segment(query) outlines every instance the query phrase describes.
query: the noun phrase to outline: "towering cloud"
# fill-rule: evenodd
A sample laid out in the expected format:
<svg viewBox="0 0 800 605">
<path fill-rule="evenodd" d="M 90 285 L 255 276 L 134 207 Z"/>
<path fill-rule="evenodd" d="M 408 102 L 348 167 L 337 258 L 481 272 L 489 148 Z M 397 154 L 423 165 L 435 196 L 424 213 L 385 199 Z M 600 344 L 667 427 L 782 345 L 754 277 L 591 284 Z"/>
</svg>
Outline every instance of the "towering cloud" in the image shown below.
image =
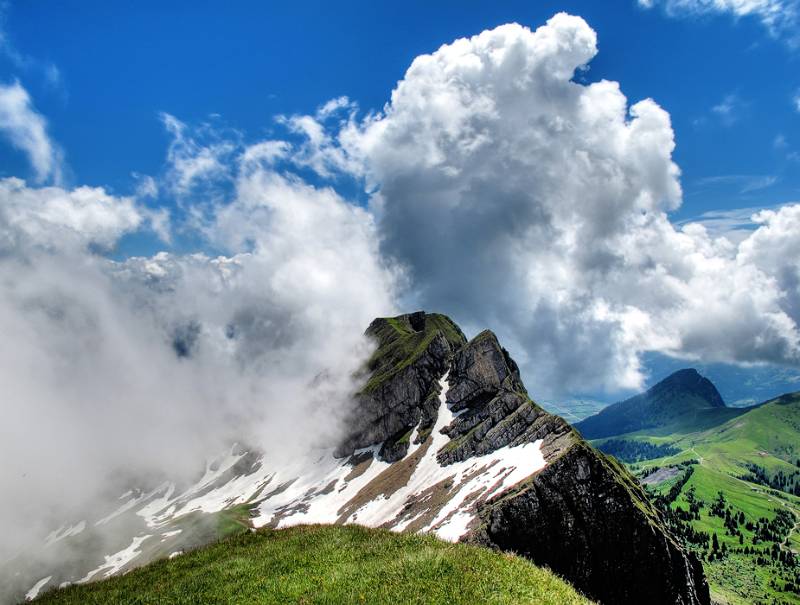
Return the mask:
<svg viewBox="0 0 800 605">
<path fill-rule="evenodd" d="M 307 144 L 320 147 L 317 157 L 334 157 L 332 145 L 358 161 L 375 191 L 370 206 L 378 218 L 384 254 L 406 266 L 421 307 L 447 310 L 467 325 L 495 327 L 523 360 L 535 392 L 553 395 L 598 388 L 630 388 L 642 385 L 641 353 L 658 351 L 686 358 L 747 363 L 799 364 L 796 268 L 790 262 L 755 255 L 753 248 L 768 249 L 781 237 L 781 246 L 794 245 L 798 237 L 780 227 L 794 214 L 792 207 L 756 217 L 762 226 L 737 246 L 723 237 L 713 237 L 698 223 L 676 228 L 666 215 L 682 202 L 678 168 L 671 159 L 674 141 L 669 115 L 649 98 L 630 105 L 616 82 L 583 83 L 573 78 L 597 53 L 595 33 L 581 18 L 560 14 L 535 31 L 511 24 L 445 45 L 432 54 L 416 58 L 381 114 L 339 122 L 337 136 L 310 136 Z"/>
</svg>

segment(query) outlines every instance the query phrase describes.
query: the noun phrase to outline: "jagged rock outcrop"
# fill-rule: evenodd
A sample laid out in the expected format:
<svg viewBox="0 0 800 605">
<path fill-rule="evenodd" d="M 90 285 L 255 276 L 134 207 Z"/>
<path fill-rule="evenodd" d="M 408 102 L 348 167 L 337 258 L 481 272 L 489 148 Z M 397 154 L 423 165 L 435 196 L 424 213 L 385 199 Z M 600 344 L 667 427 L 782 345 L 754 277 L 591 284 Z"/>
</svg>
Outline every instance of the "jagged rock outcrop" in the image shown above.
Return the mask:
<svg viewBox="0 0 800 605">
<path fill-rule="evenodd" d="M 560 418 L 544 411 L 529 398 L 521 379 L 517 365 L 500 345 L 495 335 L 488 330 L 481 333 L 455 353 L 451 365 L 447 402 L 451 410 L 459 414 L 451 424 L 443 430 L 452 440 L 438 455 L 439 461 L 445 465 L 477 455 L 482 455 L 505 446 L 514 446 L 542 439 L 545 453 L 553 449 L 555 443 L 572 431 L 568 424 Z"/>
<path fill-rule="evenodd" d="M 619 464 L 590 447 L 563 419 L 546 412 L 529 398 L 517 366 L 491 331 L 484 331 L 468 343 L 456 325 L 444 316 L 419 313 L 374 321 L 367 332 L 377 340 L 378 349 L 370 364 L 370 380 L 360 396 L 351 431 L 339 453 L 348 455 L 358 448 L 383 443 L 380 455 L 386 461 L 403 459 L 416 426 L 418 442 L 426 440 L 436 419 L 439 390 L 437 380 L 449 369 L 446 403 L 455 418 L 440 431 L 450 439 L 436 454 L 443 468 L 506 447 L 538 442 L 546 462 L 544 468 L 489 500 L 476 502 L 478 516 L 461 539 L 521 554 L 567 578 L 589 596 L 603 603 L 640 603 L 672 605 L 706 605 L 710 602 L 708 587 L 699 560 L 683 550 L 665 526 L 634 478 Z"/>
<path fill-rule="evenodd" d="M 401 459 L 408 451 L 412 429 L 420 425 L 420 434 L 433 426 L 438 406 L 439 381 L 455 351 L 467 342 L 460 329 L 448 318 L 442 315 L 418 312 L 391 318 L 377 318 L 365 333 L 376 341 L 378 347 L 368 363 L 369 381 L 357 396 L 357 404 L 346 424 L 351 428 L 336 452 L 337 457 L 351 456 L 356 449 L 383 443 L 379 456 L 389 463 Z"/>
</svg>

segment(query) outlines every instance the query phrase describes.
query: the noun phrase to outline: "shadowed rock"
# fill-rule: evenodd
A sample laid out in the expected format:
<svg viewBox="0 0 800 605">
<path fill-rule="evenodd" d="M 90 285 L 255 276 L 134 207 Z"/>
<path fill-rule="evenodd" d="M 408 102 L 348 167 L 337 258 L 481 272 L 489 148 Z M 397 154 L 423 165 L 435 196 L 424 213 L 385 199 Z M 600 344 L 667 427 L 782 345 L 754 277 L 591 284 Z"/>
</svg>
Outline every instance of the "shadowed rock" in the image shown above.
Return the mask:
<svg viewBox="0 0 800 605">
<path fill-rule="evenodd" d="M 438 379 L 449 369 L 447 405 L 457 417 L 441 431 L 451 439 L 436 455 L 440 464 L 446 465 L 499 450 L 540 440 L 546 466 L 520 483 L 479 506 L 479 519 L 461 539 L 521 554 L 540 565 L 547 566 L 602 603 L 640 603 L 672 605 L 707 605 L 710 601 L 707 583 L 697 557 L 682 550 L 634 478 L 618 463 L 592 448 L 562 419 L 546 412 L 529 398 L 517 366 L 491 331 L 484 331 L 468 343 L 456 325 L 445 316 L 419 313 L 375 320 L 367 332 L 379 345 L 368 367 L 370 375 L 351 420 L 352 429 L 340 450 L 341 455 L 351 455 L 354 449 L 381 443 L 380 457 L 391 462 L 405 457 L 415 427 L 419 440 L 426 438 L 435 422 L 440 404 Z M 714 396 L 690 375 L 680 376 L 676 386 L 693 386 L 712 401 Z"/>
<path fill-rule="evenodd" d="M 374 320 L 365 333 L 376 341 L 377 349 L 368 363 L 369 379 L 361 392 L 357 394 L 357 404 L 347 420 L 348 433 L 336 452 L 337 457 L 351 456 L 356 449 L 383 444 L 379 455 L 383 460 L 391 462 L 401 459 L 408 452 L 411 431 L 419 425 L 423 429 L 433 427 L 438 407 L 439 380 L 446 370 L 454 351 L 467 342 L 463 333 L 450 319 L 442 315 L 419 312 L 391 318 L 381 318 Z"/>
<path fill-rule="evenodd" d="M 572 443 L 551 456 L 546 467 L 514 488 L 487 503 L 481 511 L 482 523 L 465 540 L 517 553 L 562 575 L 580 590 L 603 603 L 630 603 L 698 605 L 710 603 L 709 590 L 701 564 L 695 556 L 684 551 L 666 528 L 634 478 L 614 461 L 601 455 L 572 434 Z"/>
</svg>

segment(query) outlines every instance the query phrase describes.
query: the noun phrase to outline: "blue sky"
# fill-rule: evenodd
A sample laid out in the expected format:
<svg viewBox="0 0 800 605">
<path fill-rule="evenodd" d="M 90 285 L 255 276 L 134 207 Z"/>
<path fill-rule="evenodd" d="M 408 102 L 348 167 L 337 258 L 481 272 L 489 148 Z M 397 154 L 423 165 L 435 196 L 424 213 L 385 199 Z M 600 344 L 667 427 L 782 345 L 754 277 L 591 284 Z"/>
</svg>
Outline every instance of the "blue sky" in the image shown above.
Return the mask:
<svg viewBox="0 0 800 605">
<path fill-rule="evenodd" d="M 33 64 L 23 70 L 6 58 L 0 65 L 0 78 L 7 82 L 19 79 L 31 94 L 38 110 L 48 119 L 52 137 L 61 145 L 74 182 L 104 185 L 121 194 L 132 189 L 131 172 L 157 175 L 163 164 L 167 137 L 157 115 L 163 110 L 191 123 L 217 113 L 225 124 L 253 139 L 274 130 L 276 114 L 308 113 L 328 99 L 346 94 L 364 109 L 380 109 L 414 57 L 460 37 L 512 21 L 535 27 L 560 10 L 583 16 L 598 33 L 600 50 L 585 78 L 619 80 L 630 102 L 651 96 L 670 113 L 678 144 L 674 157 L 683 172 L 684 203 L 674 216 L 678 221 L 711 210 L 770 205 L 800 198 L 799 160 L 787 159 L 793 149 L 800 151 L 800 113 L 791 101 L 800 86 L 800 51 L 769 35 L 756 16 L 737 18 L 727 14 L 670 18 L 660 9 L 643 10 L 636 2 L 471 2 L 345 3 L 311 2 L 276 3 L 242 2 L 229 11 L 224 3 L 107 2 L 14 3 L 6 8 L 6 40 Z M 0 149 L 3 173 L 19 175 L 29 170 L 25 156 L 4 144 Z M 52 63 L 61 77 L 55 84 L 44 67 Z"/>
<path fill-rule="evenodd" d="M 775 208 L 800 200 L 800 69 L 800 44 L 795 38 L 798 5 L 795 0 L 766 0 L 761 4 L 781 17 L 777 20 L 734 0 L 721 2 L 719 10 L 709 10 L 702 0 L 621 0 L 614 2 L 349 2 L 235 3 L 103 2 L 9 3 L 4 6 L 0 85 L 21 84 L 35 109 L 47 122 L 47 133 L 63 154 L 63 187 L 98 186 L 117 196 L 133 195 L 143 174 L 161 179 L 169 169 L 168 152 L 176 137 L 165 128 L 165 113 L 192 127 L 205 123 L 215 137 L 227 136 L 243 147 L 267 139 L 291 138 L 277 116 L 312 115 L 328 100 L 346 96 L 360 108 L 360 115 L 381 110 L 415 57 L 435 51 L 442 45 L 513 21 L 535 29 L 560 10 L 583 17 L 597 34 L 599 53 L 574 79 L 585 84 L 605 79 L 619 83 L 630 104 L 650 97 L 669 113 L 677 145 L 672 157 L 681 170 L 682 205 L 668 214 L 674 226 L 705 218 L 709 227 L 722 231 L 741 224 L 753 230 L 748 218 L 755 208 Z M 165 247 L 181 252 L 198 250 L 216 253 L 215 244 L 196 235 L 177 234 L 168 246 L 151 232 L 129 232 L 122 237 L 114 258 L 153 253 Z M 726 364 L 704 366 L 725 384 L 725 398 L 734 401 L 748 399 L 754 374 Z M 0 141 L 0 176 L 36 179 L 29 157 L 4 139 Z M 332 183 L 344 197 L 364 205 L 368 198 L 359 177 L 325 179 L 306 166 L 296 170 L 312 184 Z M 775 385 L 760 395 L 789 390 L 798 372 L 785 364 L 758 369 L 758 383 Z M 665 358 L 652 352 L 643 357 L 646 375 L 654 378 L 690 362 Z M 170 188 L 162 187 L 158 196 L 141 203 L 180 215 L 186 208 Z M 743 353 L 739 361 L 760 363 L 770 355 Z M 591 388 L 588 395 L 614 399 L 605 387 Z M 462 310 L 466 323 L 484 316 Z"/>
</svg>

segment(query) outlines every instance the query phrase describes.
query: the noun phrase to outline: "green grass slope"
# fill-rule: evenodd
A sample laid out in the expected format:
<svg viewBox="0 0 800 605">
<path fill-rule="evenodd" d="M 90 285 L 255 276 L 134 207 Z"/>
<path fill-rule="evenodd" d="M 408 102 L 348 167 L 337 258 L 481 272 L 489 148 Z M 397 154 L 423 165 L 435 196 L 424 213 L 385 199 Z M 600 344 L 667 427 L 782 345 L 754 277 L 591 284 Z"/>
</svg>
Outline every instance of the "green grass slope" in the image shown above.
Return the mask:
<svg viewBox="0 0 800 605">
<path fill-rule="evenodd" d="M 660 451 L 649 446 L 667 447 L 676 453 L 648 460 L 629 461 L 630 467 L 645 482 L 655 480 L 648 488 L 669 509 L 673 527 L 702 558 L 715 602 L 723 604 L 800 604 L 800 564 L 787 564 L 780 559 L 790 553 L 800 561 L 800 498 L 794 494 L 800 482 L 800 392 L 779 397 L 728 419 L 721 416 L 715 426 L 682 424 L 671 435 L 657 429 L 648 435 L 645 429 L 616 439 L 631 442 L 630 452 L 643 443 L 641 451 Z M 713 552 L 713 538 L 716 534 L 719 550 Z M 714 507 L 722 493 L 725 505 Z M 606 440 L 592 442 L 602 449 Z M 726 521 L 731 516 L 737 516 L 736 522 Z"/>
<path fill-rule="evenodd" d="M 403 603 L 436 604 L 534 604 L 573 605 L 590 603 L 568 584 L 548 571 L 536 567 L 524 559 L 478 547 L 447 543 L 430 536 L 400 534 L 350 525 L 346 526 L 301 526 L 287 529 L 247 532 L 169 560 L 161 560 L 122 576 L 91 584 L 69 587 L 48 593 L 35 600 L 40 605 L 63 605 L 232 604 L 351 603 L 390 604 Z"/>
<path fill-rule="evenodd" d="M 433 340 L 440 335 L 444 336 L 453 347 L 458 348 L 467 342 L 459 327 L 443 314 L 418 312 L 394 317 L 379 318 L 373 321 L 367 330 L 367 335 L 375 339 L 379 345 L 367 363 L 367 369 L 372 375 L 363 390 L 365 392 L 374 391 L 396 374 L 415 362 L 427 349 Z M 420 325 L 415 325 L 419 321 Z"/>
</svg>

